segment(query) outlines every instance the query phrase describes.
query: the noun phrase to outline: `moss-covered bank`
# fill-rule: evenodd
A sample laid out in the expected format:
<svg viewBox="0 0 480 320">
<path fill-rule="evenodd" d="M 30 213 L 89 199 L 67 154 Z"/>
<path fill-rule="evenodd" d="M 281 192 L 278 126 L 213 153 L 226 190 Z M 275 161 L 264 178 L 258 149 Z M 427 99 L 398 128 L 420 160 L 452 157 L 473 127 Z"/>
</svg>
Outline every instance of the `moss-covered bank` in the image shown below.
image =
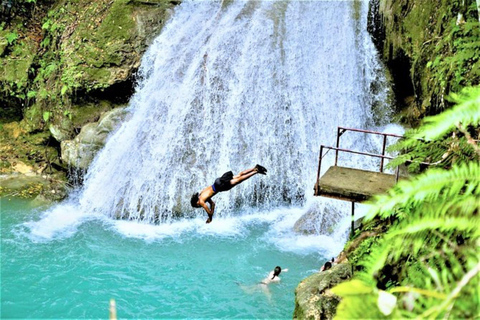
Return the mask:
<svg viewBox="0 0 480 320">
<path fill-rule="evenodd" d="M 472 0 L 371 0 L 371 8 L 369 29 L 374 37 L 375 43 L 392 74 L 398 105 L 404 111 L 402 119 L 416 125 L 419 119 L 426 115 L 436 114 L 453 105 L 446 98 L 451 92 L 458 92 L 465 86 L 479 85 L 480 76 L 480 66 L 478 62 L 480 55 L 480 40 L 479 13 L 476 1 Z"/>
<path fill-rule="evenodd" d="M 102 113 L 126 103 L 133 92 L 135 77 L 143 53 L 149 44 L 159 33 L 171 10 L 179 1 L 158 0 L 154 1 L 110 0 L 87 1 L 69 0 L 25 1 L 3 1 L 0 10 L 1 19 L 0 28 L 0 138 L 1 146 L 0 173 L 59 174 L 65 176 L 66 168 L 60 157 L 60 143 L 77 135 L 85 124 L 97 121 Z M 19 170 L 19 162 L 23 169 Z"/>
</svg>

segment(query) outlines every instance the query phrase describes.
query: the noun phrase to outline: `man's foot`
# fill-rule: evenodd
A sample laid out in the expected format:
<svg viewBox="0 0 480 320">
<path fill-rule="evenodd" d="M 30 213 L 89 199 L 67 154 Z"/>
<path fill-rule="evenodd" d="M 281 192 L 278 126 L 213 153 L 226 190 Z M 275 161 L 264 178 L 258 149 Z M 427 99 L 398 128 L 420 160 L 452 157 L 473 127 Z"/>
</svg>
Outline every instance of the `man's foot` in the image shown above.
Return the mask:
<svg viewBox="0 0 480 320">
<path fill-rule="evenodd" d="M 255 167 L 256 170 L 257 168 L 257 172 L 261 174 L 266 175 L 267 171 L 268 170 L 264 167 L 258 164 Z"/>
<path fill-rule="evenodd" d="M 210 215 L 209 213 L 208 218 L 206 221 L 207 224 L 211 223 L 212 219 L 213 219 L 213 215 Z"/>
</svg>

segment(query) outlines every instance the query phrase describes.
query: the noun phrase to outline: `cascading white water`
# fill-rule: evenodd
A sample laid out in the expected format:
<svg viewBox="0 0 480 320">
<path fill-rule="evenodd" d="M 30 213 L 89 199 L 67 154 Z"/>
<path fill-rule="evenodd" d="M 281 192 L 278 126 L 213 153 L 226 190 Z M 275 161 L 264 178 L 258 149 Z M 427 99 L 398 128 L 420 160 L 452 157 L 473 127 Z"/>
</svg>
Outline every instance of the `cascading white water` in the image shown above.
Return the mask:
<svg viewBox="0 0 480 320">
<path fill-rule="evenodd" d="M 141 79 L 130 104 L 131 116 L 111 137 L 90 168 L 80 198 L 82 209 L 116 217 L 153 221 L 167 221 L 177 215 L 205 214 L 200 210 L 194 211 L 190 206 L 190 195 L 211 183 L 228 169 L 235 173 L 259 163 L 268 169 L 268 176 L 256 176 L 228 192 L 216 197 L 218 214 L 226 216 L 248 208 L 273 208 L 291 203 L 300 204 L 312 195 L 316 175 L 319 144 L 333 144 L 337 126 L 371 129 L 386 123 L 389 109 L 386 105 L 388 89 L 366 26 L 368 1 L 281 1 L 184 1 L 176 10 L 171 20 L 145 54 L 140 71 Z M 342 138 L 343 147 L 371 148 L 364 139 L 353 136 Z"/>
</svg>

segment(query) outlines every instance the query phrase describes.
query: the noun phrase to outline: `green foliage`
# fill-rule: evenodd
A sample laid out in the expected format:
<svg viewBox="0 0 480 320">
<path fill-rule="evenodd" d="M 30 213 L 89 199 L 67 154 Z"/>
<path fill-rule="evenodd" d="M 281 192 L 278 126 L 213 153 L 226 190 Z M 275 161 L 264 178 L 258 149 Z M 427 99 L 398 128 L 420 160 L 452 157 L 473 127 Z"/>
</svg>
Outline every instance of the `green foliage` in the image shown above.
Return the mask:
<svg viewBox="0 0 480 320">
<path fill-rule="evenodd" d="M 12 45 L 18 38 L 19 37 L 17 33 L 13 32 L 11 32 L 7 34 L 6 33 L 5 37 L 9 45 Z"/>
<path fill-rule="evenodd" d="M 457 319 L 474 318 L 479 316 L 480 265 L 479 261 L 480 229 L 480 162 L 478 158 L 480 154 L 476 140 L 470 139 L 468 143 L 472 146 L 474 157 L 464 157 L 471 159 L 451 164 L 449 168 L 431 168 L 410 180 L 401 181 L 385 195 L 377 196 L 372 202 L 365 220 L 386 219 L 393 222 L 391 227 L 370 249 L 370 254 L 363 255 L 358 263 L 364 266 L 364 270 L 355 274 L 355 279 L 331 290 L 343 298 L 337 310 L 337 318 L 437 318 L 441 317 Z M 426 119 L 425 124 L 409 139 L 422 138 L 437 142 L 461 126 L 479 128 L 480 89 L 471 87 L 459 95 L 453 97 L 457 104 L 455 108 L 437 116 Z"/>
<path fill-rule="evenodd" d="M 362 260 L 363 259 L 372 253 L 372 247 L 377 241 L 377 237 L 373 236 L 367 238 L 359 244 L 358 248 L 356 248 L 348 257 L 349 261 L 353 266 L 354 264 L 357 270 L 358 270 L 362 269 L 363 265 Z"/>
<path fill-rule="evenodd" d="M 413 85 L 417 112 L 424 116 L 438 113 L 449 108 L 452 104 L 444 98 L 452 92 L 459 92 L 463 87 L 477 85 L 480 81 L 480 32 L 477 9 L 474 0 L 466 0 L 467 7 L 462 6 L 462 0 L 440 0 L 436 1 L 426 0 L 407 1 L 403 0 L 379 0 L 385 31 L 387 37 L 383 47 L 383 55 L 388 61 L 392 61 L 404 55 L 408 58 L 411 66 L 409 79 Z M 466 22 L 457 24 L 458 13 L 463 13 Z"/>
<path fill-rule="evenodd" d="M 27 98 L 31 99 L 36 97 L 37 93 L 36 91 L 28 91 L 27 94 Z"/>
<path fill-rule="evenodd" d="M 412 138 L 419 139 L 433 140 L 441 137 L 457 128 L 461 124 L 475 124 L 480 123 L 480 86 L 476 87 L 469 87 L 462 90 L 460 94 L 452 93 L 451 96 L 451 100 L 458 105 L 457 106 L 438 115 L 425 119 L 422 129 L 417 135 Z"/>
<path fill-rule="evenodd" d="M 46 122 L 48 122 L 49 118 L 50 120 L 51 112 L 47 111 L 46 111 L 44 112 L 43 113 L 43 120 Z"/>
<path fill-rule="evenodd" d="M 38 59 L 34 77 L 34 84 L 32 90 L 38 92 L 36 103 L 46 110 L 51 111 L 55 121 L 59 121 L 65 110 L 70 109 L 75 92 L 80 88 L 85 92 L 108 87 L 112 82 L 111 66 L 121 66 L 125 58 L 126 47 L 131 45 L 133 30 L 135 30 L 135 22 L 132 16 L 135 6 L 131 1 L 125 0 L 113 1 L 101 0 L 92 2 L 86 2 L 66 1 L 52 6 L 42 21 L 43 39 L 40 44 L 41 50 Z"/>
<path fill-rule="evenodd" d="M 396 311 L 392 314 L 394 308 L 391 301 L 396 302 L 396 297 L 384 291 L 382 291 L 370 286 L 359 280 L 352 280 L 352 281 L 340 284 L 333 288 L 332 292 L 346 300 L 348 299 L 349 303 L 340 303 L 337 308 L 336 318 L 343 318 L 344 315 L 348 315 L 347 319 L 383 319 L 396 318 L 400 318 L 398 312 Z M 355 308 L 351 308 L 351 305 L 355 305 Z"/>
<path fill-rule="evenodd" d="M 433 164 L 438 167 L 449 168 L 454 163 L 459 164 L 474 160 L 480 160 L 480 155 L 475 149 L 470 132 L 478 135 L 478 127 L 472 127 L 468 124 L 480 123 L 480 86 L 475 87 L 468 87 L 464 89 L 458 94 L 451 94 L 449 99 L 456 104 L 455 108 L 450 109 L 438 115 L 425 118 L 422 127 L 418 129 L 411 130 L 405 134 L 405 139 L 401 140 L 389 149 L 391 151 L 400 151 L 402 154 L 393 161 L 389 163 L 389 167 L 395 167 L 401 164 L 408 164 L 410 172 L 418 172 L 421 167 L 421 162 L 426 163 Z"/>
</svg>

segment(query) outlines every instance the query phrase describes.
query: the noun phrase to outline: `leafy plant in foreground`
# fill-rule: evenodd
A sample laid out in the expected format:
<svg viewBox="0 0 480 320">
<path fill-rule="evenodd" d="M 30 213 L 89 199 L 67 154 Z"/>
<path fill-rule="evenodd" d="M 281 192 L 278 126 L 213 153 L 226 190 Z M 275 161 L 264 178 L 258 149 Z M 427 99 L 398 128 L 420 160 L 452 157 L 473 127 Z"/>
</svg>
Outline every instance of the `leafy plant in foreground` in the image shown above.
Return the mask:
<svg viewBox="0 0 480 320">
<path fill-rule="evenodd" d="M 480 87 L 470 87 L 464 89 L 461 94 L 452 94 L 449 99 L 458 106 L 448 110 L 438 115 L 426 118 L 422 128 L 415 130 L 411 130 L 405 134 L 406 139 L 400 140 L 397 144 L 390 147 L 390 151 L 395 151 L 403 153 L 389 164 L 390 167 L 395 167 L 402 164 L 408 164 L 408 167 L 411 172 L 418 172 L 421 168 L 421 163 L 429 163 L 441 168 L 449 168 L 454 163 L 462 163 L 479 159 L 478 145 L 473 141 L 471 131 L 476 131 L 478 136 L 478 126 L 473 125 L 480 123 Z"/>
<path fill-rule="evenodd" d="M 470 146 L 467 156 L 442 168 L 427 169 L 424 173 L 410 180 L 401 181 L 385 195 L 375 197 L 366 219 L 388 219 L 394 223 L 372 248 L 371 253 L 360 261 L 364 269 L 356 274 L 353 280 L 335 287 L 332 291 L 343 298 L 337 310 L 337 318 L 477 318 L 479 314 L 480 265 L 479 261 L 480 233 L 480 147 L 470 132 L 477 132 L 480 122 L 480 87 L 467 89 L 453 98 L 458 103 L 454 108 L 436 116 L 426 118 L 423 126 L 403 142 L 403 146 L 418 146 L 418 138 L 424 143 L 435 143 L 454 132 Z"/>
</svg>

